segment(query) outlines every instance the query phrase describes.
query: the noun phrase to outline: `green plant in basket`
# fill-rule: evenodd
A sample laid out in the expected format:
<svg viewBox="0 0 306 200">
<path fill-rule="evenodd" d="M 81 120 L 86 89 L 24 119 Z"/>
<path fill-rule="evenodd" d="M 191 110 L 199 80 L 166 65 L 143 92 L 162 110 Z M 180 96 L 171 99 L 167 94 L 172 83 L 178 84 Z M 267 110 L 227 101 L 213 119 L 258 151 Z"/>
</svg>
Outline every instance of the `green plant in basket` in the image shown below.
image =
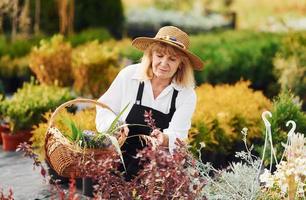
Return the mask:
<svg viewBox="0 0 306 200">
<path fill-rule="evenodd" d="M 121 124 L 119 120 L 121 116 L 125 111 L 127 109 L 128 105 L 126 105 L 124 109 L 118 114 L 110 126 L 107 131 L 103 132 L 94 131 L 90 130 L 82 130 L 71 118 L 63 117 L 62 118 L 62 122 L 66 125 L 66 129 L 68 127 L 69 132 L 64 132 L 64 136 L 70 141 L 79 147 L 85 150 L 86 149 L 99 149 L 108 148 L 112 145 L 113 145 L 115 149 L 120 156 L 121 160 L 123 161 L 122 153 L 120 147 L 119 140 L 118 142 L 118 137 L 120 137 L 120 131 L 122 127 L 126 125 L 125 124 Z"/>
<path fill-rule="evenodd" d="M 67 134 L 67 137 L 71 137 L 71 133 L 69 128 L 70 127 L 65 124 L 63 119 L 69 119 L 69 120 L 77 122 L 80 129 L 87 130 L 93 130 L 95 129 L 95 125 L 96 124 L 92 123 L 95 119 L 95 109 L 84 109 L 76 113 L 72 113 L 65 110 L 60 113 L 59 117 L 55 118 L 55 123 L 57 128 Z M 44 146 L 46 134 L 48 127 L 48 121 L 50 120 L 52 112 L 48 112 L 43 115 L 43 118 L 39 124 L 33 126 L 33 130 L 31 132 L 33 135 L 31 139 L 33 149 L 39 156 L 41 160 L 44 160 L 45 153 L 44 150 Z"/>
</svg>

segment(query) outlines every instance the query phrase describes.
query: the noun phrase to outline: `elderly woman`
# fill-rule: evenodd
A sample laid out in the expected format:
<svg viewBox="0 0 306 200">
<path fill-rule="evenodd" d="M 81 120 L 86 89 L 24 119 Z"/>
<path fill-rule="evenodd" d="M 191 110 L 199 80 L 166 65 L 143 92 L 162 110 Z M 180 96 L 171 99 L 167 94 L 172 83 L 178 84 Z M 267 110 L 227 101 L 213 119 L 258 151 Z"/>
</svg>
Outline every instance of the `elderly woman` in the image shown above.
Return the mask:
<svg viewBox="0 0 306 200">
<path fill-rule="evenodd" d="M 107 91 L 100 97 L 98 101 L 105 103 L 117 114 L 128 105 L 127 109 L 123 114 L 121 120 L 130 125 L 123 130 L 129 135 L 122 148 L 126 169 L 127 167 L 127 179 L 131 179 L 138 172 L 138 161 L 135 157 L 137 150 L 144 148 L 143 143 L 138 135 L 149 135 L 156 139 L 157 143 L 167 148 L 171 151 L 175 148 L 175 142 L 177 138 L 183 140 L 188 137 L 188 131 L 191 126 L 191 118 L 195 108 L 196 102 L 196 94 L 194 90 L 195 82 L 194 80 L 193 69 L 199 70 L 203 68 L 203 64 L 200 58 L 196 56 L 189 51 L 189 38 L 186 33 L 174 26 L 165 26 L 160 29 L 154 38 L 144 37 L 139 37 L 132 41 L 132 45 L 138 49 L 144 52 L 141 63 L 128 66 L 121 70 Z M 97 108 L 96 124 L 98 131 L 105 131 L 116 117 L 113 113 L 106 109 Z M 145 111 L 150 112 L 155 122 L 156 129 L 152 130 L 151 127 L 138 125 L 147 125 L 144 115 Z"/>
</svg>

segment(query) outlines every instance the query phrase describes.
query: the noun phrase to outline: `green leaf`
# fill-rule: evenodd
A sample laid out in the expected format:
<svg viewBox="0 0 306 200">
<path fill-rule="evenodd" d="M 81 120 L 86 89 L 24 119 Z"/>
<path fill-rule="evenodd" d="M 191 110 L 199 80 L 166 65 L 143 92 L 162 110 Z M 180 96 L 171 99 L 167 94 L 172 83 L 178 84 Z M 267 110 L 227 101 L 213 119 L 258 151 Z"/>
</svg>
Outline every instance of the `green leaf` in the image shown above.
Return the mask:
<svg viewBox="0 0 306 200">
<path fill-rule="evenodd" d="M 71 140 L 74 141 L 80 141 L 78 140 L 83 139 L 83 134 L 81 130 L 77 128 L 76 124 L 70 119 L 66 118 L 62 118 L 63 123 L 68 127 L 69 127 L 70 131 L 72 132 L 72 136 L 68 138 Z"/>
<path fill-rule="evenodd" d="M 105 134 L 105 136 L 109 138 L 114 146 L 115 148 L 115 149 L 119 155 L 125 170 L 126 172 L 126 169 L 123 158 L 121 149 L 118 141 L 117 138 L 109 134 Z"/>
<path fill-rule="evenodd" d="M 66 137 L 69 141 L 73 142 L 73 140 L 71 136 L 65 133 L 63 133 L 64 137 Z"/>
<path fill-rule="evenodd" d="M 70 122 L 70 127 L 72 131 L 73 134 L 72 137 L 75 142 L 78 138 L 78 130 L 75 124 L 71 121 Z"/>
<path fill-rule="evenodd" d="M 113 133 L 116 125 L 118 122 L 121 116 L 125 111 L 127 108 L 129 104 L 129 102 L 124 108 L 119 114 L 119 115 L 116 116 L 116 117 L 107 131 L 107 133 Z"/>
</svg>

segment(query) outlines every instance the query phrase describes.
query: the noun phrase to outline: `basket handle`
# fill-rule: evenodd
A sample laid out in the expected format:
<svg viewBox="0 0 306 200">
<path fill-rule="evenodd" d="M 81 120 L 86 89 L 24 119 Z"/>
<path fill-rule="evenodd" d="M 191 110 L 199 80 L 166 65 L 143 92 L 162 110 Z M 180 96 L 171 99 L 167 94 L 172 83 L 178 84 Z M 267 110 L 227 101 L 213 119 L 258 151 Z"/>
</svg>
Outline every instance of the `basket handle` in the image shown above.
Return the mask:
<svg viewBox="0 0 306 200">
<path fill-rule="evenodd" d="M 103 108 L 109 109 L 111 112 L 115 114 L 110 108 L 110 107 L 103 103 L 99 102 L 95 100 L 82 98 L 78 98 L 78 99 L 71 100 L 66 102 L 62 104 L 55 110 L 51 116 L 51 119 L 50 117 L 48 128 L 50 128 L 53 124 L 54 119 L 57 114 L 58 114 L 60 110 L 68 106 L 71 106 L 72 104 L 79 103 L 92 103 Z"/>
</svg>

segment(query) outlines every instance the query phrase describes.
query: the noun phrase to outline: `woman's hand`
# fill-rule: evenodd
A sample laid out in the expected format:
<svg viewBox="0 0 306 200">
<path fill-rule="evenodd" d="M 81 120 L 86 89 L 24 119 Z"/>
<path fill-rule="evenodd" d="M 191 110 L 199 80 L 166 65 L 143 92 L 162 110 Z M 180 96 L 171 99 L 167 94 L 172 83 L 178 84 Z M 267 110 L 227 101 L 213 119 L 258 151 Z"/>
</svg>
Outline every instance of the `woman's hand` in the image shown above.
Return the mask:
<svg viewBox="0 0 306 200">
<path fill-rule="evenodd" d="M 163 133 L 158 129 L 154 129 L 151 134 L 151 137 L 156 138 L 157 141 L 159 145 L 166 147 L 168 147 L 168 142 L 169 140 L 168 135 L 167 135 Z"/>
<path fill-rule="evenodd" d="M 120 130 L 120 134 L 126 137 L 128 136 L 129 129 L 127 125 L 123 126 Z"/>
</svg>

